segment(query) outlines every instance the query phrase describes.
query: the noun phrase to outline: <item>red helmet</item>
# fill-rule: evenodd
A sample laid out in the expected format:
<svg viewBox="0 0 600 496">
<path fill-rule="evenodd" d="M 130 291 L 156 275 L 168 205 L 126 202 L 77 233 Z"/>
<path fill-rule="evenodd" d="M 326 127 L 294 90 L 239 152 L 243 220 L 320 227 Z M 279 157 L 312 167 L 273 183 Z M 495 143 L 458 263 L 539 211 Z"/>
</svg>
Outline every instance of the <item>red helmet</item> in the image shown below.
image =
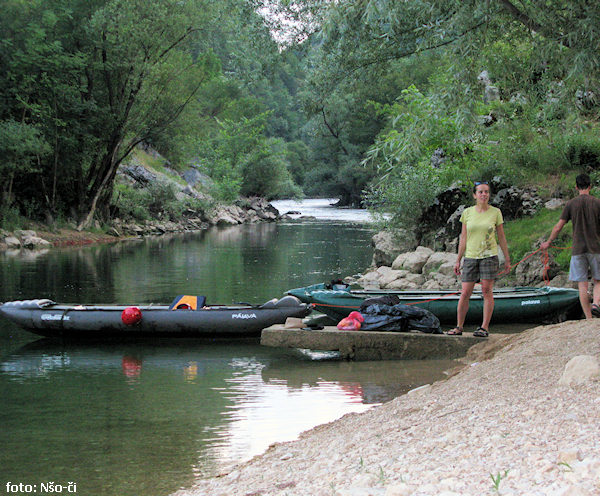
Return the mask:
<svg viewBox="0 0 600 496">
<path fill-rule="evenodd" d="M 141 321 L 142 317 L 142 313 L 138 307 L 128 307 L 123 310 L 121 317 L 124 324 L 129 325 L 134 325 Z"/>
</svg>

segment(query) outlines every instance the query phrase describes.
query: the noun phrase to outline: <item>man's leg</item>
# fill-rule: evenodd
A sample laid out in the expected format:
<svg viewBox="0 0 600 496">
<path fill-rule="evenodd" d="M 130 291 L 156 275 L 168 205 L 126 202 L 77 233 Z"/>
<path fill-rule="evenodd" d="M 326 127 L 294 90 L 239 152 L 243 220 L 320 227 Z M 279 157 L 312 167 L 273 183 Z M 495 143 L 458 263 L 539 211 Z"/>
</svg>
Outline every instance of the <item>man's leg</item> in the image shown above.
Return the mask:
<svg viewBox="0 0 600 496">
<path fill-rule="evenodd" d="M 584 313 L 586 319 L 592 319 L 593 317 L 591 311 L 591 305 L 589 296 L 588 291 L 588 281 L 580 281 L 578 283 L 579 295 L 580 303 Z"/>
<path fill-rule="evenodd" d="M 583 254 L 579 255 L 572 255 L 570 263 L 569 280 L 572 281 L 577 282 L 578 286 L 580 303 L 586 319 L 592 319 L 591 306 L 588 290 L 588 272 L 591 266 L 593 273 L 593 265 L 591 265 L 591 259 L 587 256 L 590 254 Z M 599 276 L 592 274 L 594 278 Z"/>
<path fill-rule="evenodd" d="M 600 254 L 594 254 L 589 254 L 588 261 L 590 266 L 592 279 L 594 284 L 592 294 L 592 303 L 596 305 L 600 305 Z M 593 312 L 598 315 L 597 311 Z"/>
<path fill-rule="evenodd" d="M 600 305 L 600 280 L 594 279 L 593 281 L 594 285 L 593 290 L 593 303 L 597 305 Z"/>
</svg>

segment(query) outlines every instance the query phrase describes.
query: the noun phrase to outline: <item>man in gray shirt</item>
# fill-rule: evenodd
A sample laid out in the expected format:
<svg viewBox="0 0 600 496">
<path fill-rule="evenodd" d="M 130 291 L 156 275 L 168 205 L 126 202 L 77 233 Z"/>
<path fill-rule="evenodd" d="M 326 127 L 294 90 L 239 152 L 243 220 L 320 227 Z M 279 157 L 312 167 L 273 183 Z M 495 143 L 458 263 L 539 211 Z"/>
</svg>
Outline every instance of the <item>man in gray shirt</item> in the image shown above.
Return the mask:
<svg viewBox="0 0 600 496">
<path fill-rule="evenodd" d="M 580 302 L 586 318 L 590 319 L 594 316 L 600 317 L 600 199 L 590 196 L 591 184 L 590 177 L 586 174 L 579 174 L 576 179 L 576 187 L 579 194 L 565 205 L 559 221 L 554 227 L 547 241 L 541 244 L 541 250 L 547 250 L 553 240 L 557 237 L 561 230 L 568 221 L 573 221 L 573 239 L 572 254 L 570 264 L 569 280 L 578 282 Z M 588 292 L 588 271 L 590 271 L 594 283 L 592 304 L 590 304 Z"/>
</svg>

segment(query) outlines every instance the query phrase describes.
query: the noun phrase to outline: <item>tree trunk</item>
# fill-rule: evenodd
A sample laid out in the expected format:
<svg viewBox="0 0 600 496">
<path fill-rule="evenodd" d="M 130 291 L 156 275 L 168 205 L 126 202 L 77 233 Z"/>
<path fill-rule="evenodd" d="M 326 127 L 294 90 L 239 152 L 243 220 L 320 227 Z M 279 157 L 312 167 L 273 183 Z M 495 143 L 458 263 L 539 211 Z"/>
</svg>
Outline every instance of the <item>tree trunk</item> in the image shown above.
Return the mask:
<svg viewBox="0 0 600 496">
<path fill-rule="evenodd" d="M 87 212 L 83 220 L 78 224 L 77 229 L 79 231 L 89 228 L 91 225 L 95 214 L 98 207 L 98 203 L 107 187 L 112 185 L 111 181 L 114 177 L 119 163 L 117 159 L 118 151 L 121 143 L 120 140 L 111 146 L 112 150 L 108 150 L 104 157 L 100 168 L 100 172 L 96 177 L 92 186 L 85 200 L 86 202 L 83 207 L 85 208 L 84 212 Z"/>
</svg>

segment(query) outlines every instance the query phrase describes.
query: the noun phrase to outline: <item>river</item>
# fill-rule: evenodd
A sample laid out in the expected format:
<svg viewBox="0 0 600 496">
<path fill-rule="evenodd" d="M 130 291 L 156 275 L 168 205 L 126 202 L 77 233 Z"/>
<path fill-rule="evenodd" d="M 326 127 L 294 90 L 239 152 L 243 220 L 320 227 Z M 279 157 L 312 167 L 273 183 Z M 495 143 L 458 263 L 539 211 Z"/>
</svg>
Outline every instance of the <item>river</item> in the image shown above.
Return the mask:
<svg viewBox="0 0 600 496">
<path fill-rule="evenodd" d="M 54 484 L 86 496 L 161 496 L 191 485 L 196 477 L 217 474 L 264 451 L 271 443 L 296 439 L 301 432 L 351 412 L 361 412 L 416 387 L 443 377 L 442 371 L 453 365 L 450 361 L 344 362 L 327 353 L 262 348 L 256 339 L 229 341 L 194 340 L 80 345 L 41 339 L 0 318 L 0 463 L 1 471 L 0 488 L 8 483 L 28 485 L 42 495 L 42 485 Z M 148 238 L 106 245 L 36 251 L 7 252 L 0 254 L 0 301 L 48 297 L 59 302 L 112 303 L 170 302 L 176 294 L 203 294 L 209 303 L 261 302 L 284 295 L 285 290 L 360 272 L 370 264 L 373 228 L 368 214 L 360 210 L 332 208 L 325 199 L 300 202 L 274 202 L 280 212 L 295 211 L 292 217 L 311 216 L 308 220 L 208 229 L 200 232 Z"/>
</svg>

